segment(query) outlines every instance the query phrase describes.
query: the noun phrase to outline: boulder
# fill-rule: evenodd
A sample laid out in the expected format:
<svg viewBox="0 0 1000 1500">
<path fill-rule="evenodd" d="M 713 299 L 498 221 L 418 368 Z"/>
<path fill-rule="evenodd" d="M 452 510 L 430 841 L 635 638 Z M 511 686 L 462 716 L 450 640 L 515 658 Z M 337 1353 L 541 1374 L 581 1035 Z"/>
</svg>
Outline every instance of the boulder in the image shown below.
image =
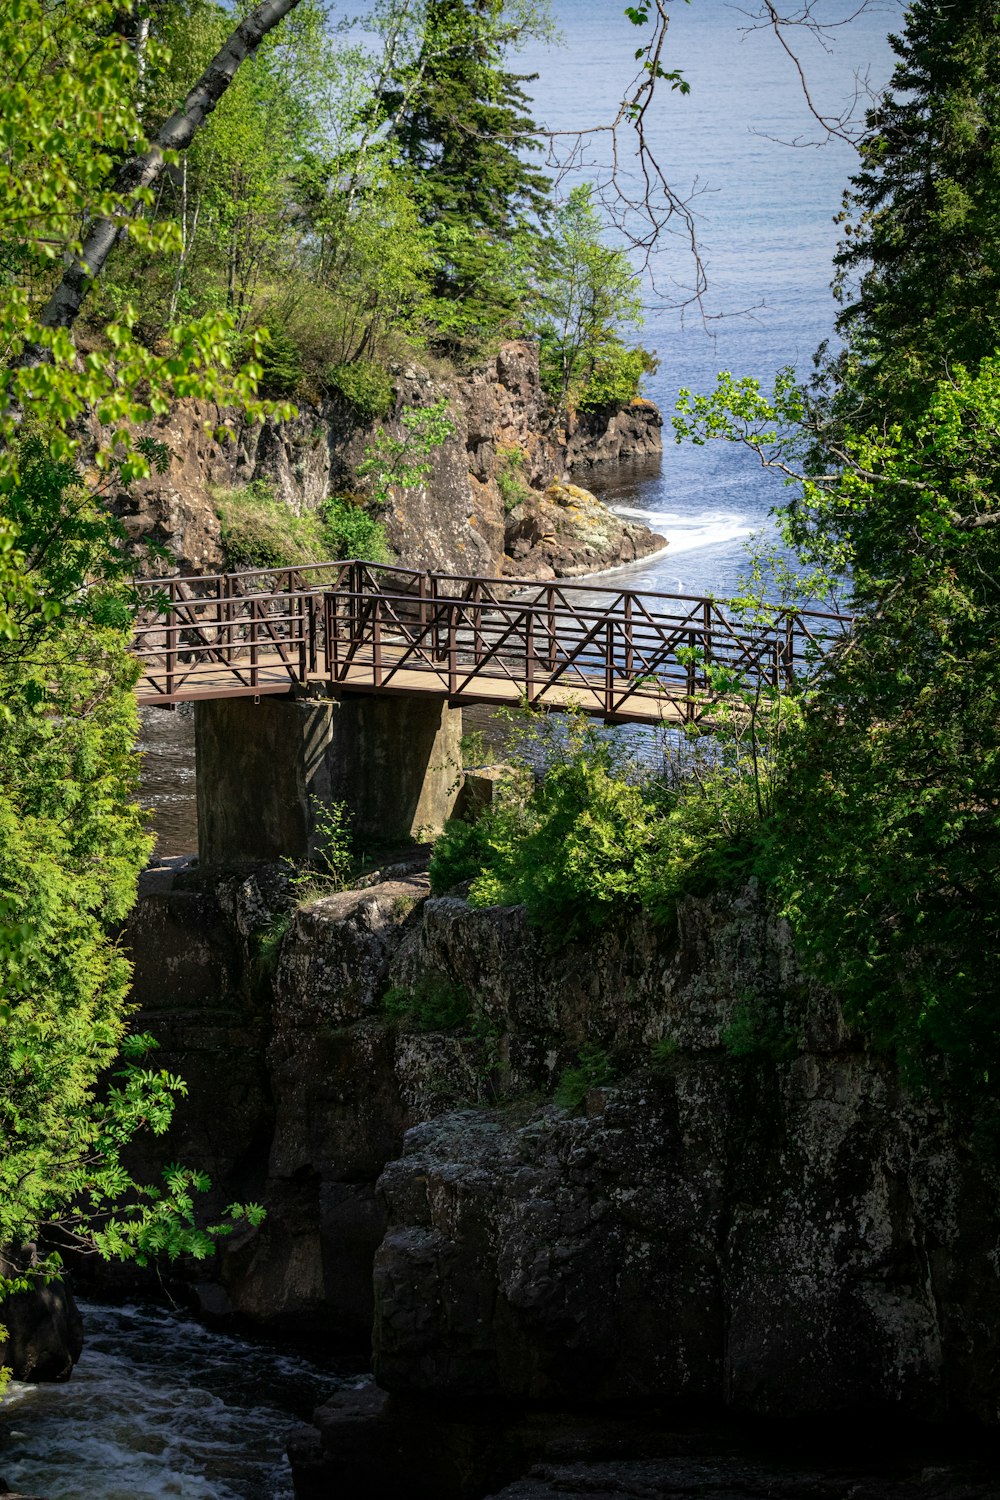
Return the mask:
<svg viewBox="0 0 1000 1500">
<path fill-rule="evenodd" d="M 30 1289 L 11 1294 L 0 1305 L 0 1327 L 6 1331 L 6 1339 L 0 1339 L 0 1365 L 10 1368 L 15 1379 L 29 1383 L 58 1382 L 69 1379 L 83 1349 L 83 1324 L 70 1288 L 63 1280 L 46 1283 L 40 1282 Z M 0 1272 L 11 1277 L 37 1264 L 35 1246 L 28 1246 L 16 1254 L 0 1261 Z"/>
<path fill-rule="evenodd" d="M 507 554 L 505 569 L 509 576 L 543 580 L 559 577 L 579 577 L 631 563 L 664 548 L 665 540 L 640 523 L 621 518 L 589 491 L 567 482 L 552 482 L 542 494 L 533 494 L 516 505 L 507 516 L 505 545 Z"/>
</svg>

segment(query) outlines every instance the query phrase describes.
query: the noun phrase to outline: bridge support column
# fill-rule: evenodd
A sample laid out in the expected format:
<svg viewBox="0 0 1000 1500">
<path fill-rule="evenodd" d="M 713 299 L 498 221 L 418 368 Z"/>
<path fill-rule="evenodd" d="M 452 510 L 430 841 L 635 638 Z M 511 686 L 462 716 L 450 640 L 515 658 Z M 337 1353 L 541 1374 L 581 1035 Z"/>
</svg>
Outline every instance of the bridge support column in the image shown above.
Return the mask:
<svg viewBox="0 0 1000 1500">
<path fill-rule="evenodd" d="M 439 831 L 453 810 L 460 778 L 461 710 L 434 699 L 380 695 L 350 695 L 338 700 L 301 700 L 275 697 L 223 699 L 197 702 L 195 710 L 199 853 L 202 864 L 219 865 L 246 860 L 303 859 L 311 852 L 316 837 L 315 804 L 334 801 L 347 803 L 357 837 L 371 844 L 390 844 Z"/>
</svg>

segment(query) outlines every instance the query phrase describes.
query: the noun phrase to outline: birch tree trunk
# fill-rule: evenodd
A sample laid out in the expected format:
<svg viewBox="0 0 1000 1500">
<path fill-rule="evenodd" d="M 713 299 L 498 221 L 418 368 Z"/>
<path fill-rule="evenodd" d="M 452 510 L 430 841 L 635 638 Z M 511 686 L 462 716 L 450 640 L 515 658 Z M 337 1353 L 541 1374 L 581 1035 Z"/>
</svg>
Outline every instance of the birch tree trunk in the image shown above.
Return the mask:
<svg viewBox="0 0 1000 1500">
<path fill-rule="evenodd" d="M 163 124 L 147 151 L 131 159 L 122 168 L 114 186 L 121 194 L 152 185 L 164 168 L 164 151 L 184 151 L 225 93 L 242 63 L 253 54 L 265 36 L 298 4 L 300 0 L 264 0 L 237 27 L 197 81 L 180 108 Z M 40 322 L 49 327 L 72 327 L 91 283 L 99 276 L 115 242 L 119 227 L 112 218 L 98 220 L 88 233 L 79 256 L 75 257 L 46 305 Z"/>
</svg>

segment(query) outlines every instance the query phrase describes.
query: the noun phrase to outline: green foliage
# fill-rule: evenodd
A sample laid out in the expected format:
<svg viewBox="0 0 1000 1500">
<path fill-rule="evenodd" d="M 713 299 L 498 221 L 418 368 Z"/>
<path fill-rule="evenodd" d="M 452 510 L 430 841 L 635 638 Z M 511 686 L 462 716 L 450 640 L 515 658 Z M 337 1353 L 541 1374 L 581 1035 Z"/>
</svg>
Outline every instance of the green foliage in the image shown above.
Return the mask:
<svg viewBox="0 0 1000 1500">
<path fill-rule="evenodd" d="M 753 991 L 745 991 L 734 1009 L 729 1024 L 722 1035 L 722 1043 L 731 1057 L 750 1058 L 766 1057 L 779 1061 L 793 1055 L 798 1039 L 788 1031 L 782 1006 L 772 998 Z"/>
<path fill-rule="evenodd" d="M 858 615 L 849 644 L 831 656 L 808 699 L 802 725 L 789 737 L 760 859 L 811 967 L 838 991 L 852 1019 L 876 1042 L 895 1051 L 914 1077 L 946 1086 L 982 1118 L 999 1113 L 995 1085 L 1000 1065 L 994 977 L 1000 957 L 996 894 L 1000 875 L 1000 743 L 995 652 L 1000 554 L 1000 361 L 990 356 L 973 372 L 957 366 L 925 395 L 919 414 L 862 432 L 836 429 L 837 471 L 824 475 L 795 474 L 796 450 L 811 442 L 808 404 L 786 376 L 771 403 L 752 384 L 723 377 L 715 397 L 692 401 L 681 421 L 703 438 L 717 432 L 737 436 L 797 484 L 798 493 L 785 510 L 785 530 L 807 561 L 835 570 L 850 568 L 851 605 Z"/>
<path fill-rule="evenodd" d="M 299 188 L 307 198 L 314 236 L 297 275 L 308 274 L 309 290 L 294 282 L 292 295 L 275 301 L 275 313 L 288 318 L 298 340 L 316 341 L 316 363 L 325 380 L 338 371 L 334 384 L 368 417 L 389 414 L 393 393 L 386 393 L 380 363 L 402 338 L 415 347 L 422 345 L 427 328 L 433 324 L 432 289 L 435 261 L 433 229 L 422 224 L 410 187 L 385 144 L 380 148 L 346 149 L 346 159 L 313 156 L 303 167 Z M 319 350 L 325 352 L 325 364 L 318 364 Z"/>
<path fill-rule="evenodd" d="M 261 331 L 262 345 L 258 358 L 260 373 L 257 387 L 263 395 L 273 398 L 294 395 L 303 379 L 304 367 L 301 351 L 288 331 L 279 328 L 272 332 Z"/>
<path fill-rule="evenodd" d="M 149 190 L 115 193 L 109 189 L 114 165 L 143 142 L 143 128 L 136 111 L 138 89 L 136 52 L 120 25 L 121 12 L 109 3 L 84 3 L 54 26 L 48 9 L 14 0 L 0 11 L 0 231 L 3 270 L 0 274 L 0 441 L 9 445 L 0 466 L 0 489 L 10 490 L 12 442 L 22 413 L 44 422 L 46 439 L 55 457 L 69 460 L 78 448 L 84 415 L 92 410 L 110 434 L 96 457 L 97 469 L 106 470 L 117 460 L 122 481 L 149 473 L 149 461 L 137 448 L 135 425 L 167 412 L 175 399 L 198 396 L 224 407 L 253 404 L 256 345 L 242 370 L 232 373 L 230 324 L 209 308 L 182 324 L 172 312 L 162 322 L 162 337 L 154 349 L 134 338 L 138 315 L 131 298 L 125 297 L 101 324 L 102 353 L 80 354 L 69 330 L 41 327 L 40 308 L 68 260 L 78 251 L 81 229 L 103 215 L 116 218 L 128 232 L 128 244 L 144 257 L 173 255 L 178 243 L 177 226 L 154 215 Z M 48 350 L 45 362 L 21 363 L 19 357 L 27 344 Z M 149 66 L 164 66 L 164 50 L 153 37 L 146 52 Z"/>
<path fill-rule="evenodd" d="M 313 512 L 299 517 L 276 496 L 272 487 L 267 481 L 255 480 L 240 488 L 216 491 L 213 498 L 221 526 L 221 537 L 228 568 L 273 568 L 326 560 L 328 556 L 319 519 Z"/>
<path fill-rule="evenodd" d="M 308 863 L 291 875 L 290 884 L 301 903 L 348 889 L 355 866 L 355 845 L 350 808 L 344 801 L 326 801 L 313 797 L 311 801 L 314 825 L 314 848 Z"/>
<path fill-rule="evenodd" d="M 108 932 L 123 921 L 135 897 L 137 876 L 151 847 L 137 801 L 135 662 L 129 653 L 132 600 L 116 526 L 99 511 L 68 463 L 53 461 L 42 438 L 25 434 L 6 456 L 17 476 L 4 497 L 5 522 L 17 535 L 21 589 L 6 591 L 0 661 L 0 1244 L 19 1246 L 55 1224 L 63 1237 L 104 1255 L 145 1261 L 154 1254 L 206 1256 L 235 1220 L 258 1212 L 234 1205 L 227 1224 L 203 1231 L 196 1222 L 193 1196 L 208 1184 L 203 1175 L 174 1165 L 165 1170 L 162 1185 L 139 1185 L 121 1156 L 137 1129 L 165 1132 L 183 1081 L 148 1064 L 152 1038 L 126 1035 L 130 965 Z M 110 1086 L 99 1092 L 99 1080 L 120 1055 Z M 39 1274 L 59 1269 L 51 1257 Z M 20 1283 L 8 1275 L 5 1290 Z"/>
<path fill-rule="evenodd" d="M 547 176 L 529 163 L 526 150 L 539 150 L 536 127 L 527 112 L 526 78 L 511 72 L 505 60 L 510 48 L 529 36 L 549 33 L 547 6 L 480 3 L 475 0 L 428 0 L 408 51 L 395 50 L 396 61 L 378 99 L 425 224 L 433 227 L 437 252 L 434 281 L 436 338 L 444 344 L 474 346 L 514 328 L 523 314 L 517 300 L 519 282 L 505 247 L 539 245 L 538 223 L 548 211 L 550 186 Z"/>
<path fill-rule="evenodd" d="M 624 250 L 604 244 L 602 221 L 594 202 L 593 189 L 588 185 L 575 187 L 555 212 L 555 228 L 542 286 L 542 310 L 539 322 L 541 375 L 544 387 L 559 408 L 594 407 L 604 404 L 603 393 L 627 390 L 626 401 L 638 393 L 638 381 L 653 357 L 641 350 L 628 351 L 622 342 L 621 331 L 640 327 L 643 321 L 639 279 L 632 269 Z"/>
<path fill-rule="evenodd" d="M 591 1090 L 609 1084 L 614 1079 L 614 1068 L 607 1051 L 594 1044 L 586 1044 L 580 1049 L 577 1066 L 564 1069 L 559 1077 L 554 1094 L 555 1103 L 570 1112 L 575 1112 L 581 1108 Z"/>
<path fill-rule="evenodd" d="M 532 491 L 524 476 L 525 455 L 524 450 L 518 447 L 500 447 L 497 452 L 496 482 L 506 514 L 531 496 Z"/>
<path fill-rule="evenodd" d="M 383 1012 L 391 1019 L 404 1022 L 421 1032 L 459 1029 L 468 1023 L 472 1010 L 472 1002 L 466 990 L 437 975 L 423 975 L 412 988 L 393 986 L 383 996 Z"/>
<path fill-rule="evenodd" d="M 871 433 L 851 445 L 857 462 L 830 503 L 858 558 L 854 590 L 864 607 L 849 649 L 835 657 L 794 759 L 789 794 L 782 804 L 773 846 L 774 876 L 805 951 L 867 1030 L 932 1075 L 942 1069 L 972 1099 L 994 1100 L 999 1065 L 995 975 L 1000 958 L 1000 801 L 1000 702 L 994 652 L 1000 621 L 995 581 L 1000 563 L 1000 446 L 1000 361 L 990 358 L 973 375 L 959 368 L 935 389 L 923 419 L 912 428 Z"/>
<path fill-rule="evenodd" d="M 392 556 L 384 526 L 363 504 L 345 496 L 332 496 L 325 501 L 321 510 L 322 526 L 322 547 L 327 556 L 336 559 L 366 560 L 375 563 L 388 563 Z"/>
<path fill-rule="evenodd" d="M 577 407 L 582 410 L 599 410 L 606 407 L 627 405 L 638 397 L 643 376 L 655 372 L 659 364 L 655 356 L 643 348 L 629 349 L 617 342 L 611 342 L 596 358 L 591 371 L 576 400 Z"/>
<path fill-rule="evenodd" d="M 228 568 L 270 568 L 303 565 L 340 559 L 361 559 L 385 563 L 391 555 L 383 526 L 365 507 L 343 497 L 330 497 L 319 511 L 299 516 L 275 494 L 271 484 L 257 479 L 238 489 L 215 491 L 214 504 L 221 523 L 221 535 Z"/>
<path fill-rule="evenodd" d="M 524 904 L 529 920 L 558 942 L 573 939 L 642 908 L 656 921 L 672 922 L 680 897 L 746 878 L 757 868 L 760 832 L 772 810 L 776 780 L 786 741 L 796 732 L 801 712 L 799 702 L 719 668 L 701 667 L 722 700 L 715 711 L 712 736 L 690 737 L 667 728 L 662 735 L 662 768 L 654 775 L 631 762 L 622 736 L 595 726 L 578 713 L 561 722 L 529 713 L 517 720 L 504 756 L 514 764 L 494 803 L 472 824 L 450 821 L 434 846 L 430 869 L 432 888 L 438 893 L 469 881 L 469 899 L 475 906 Z M 531 772 L 542 762 L 546 771 L 537 781 Z"/>
<path fill-rule="evenodd" d="M 837 323 L 848 349 L 833 361 L 830 378 L 836 389 L 835 408 L 857 429 L 918 412 L 934 384 L 957 362 L 971 369 L 1000 346 L 1000 72 L 1000 18 L 991 0 L 971 0 L 960 7 L 945 7 L 932 0 L 915 0 L 907 8 L 901 34 L 891 39 L 898 61 L 890 86 L 867 117 L 867 132 L 859 147 L 860 167 L 844 200 L 844 235 L 837 257 L 836 294 L 844 306 Z"/>
<path fill-rule="evenodd" d="M 657 1073 L 666 1073 L 670 1071 L 674 1061 L 681 1051 L 680 1045 L 673 1037 L 661 1037 L 650 1046 L 650 1059 L 653 1070 Z"/>
<path fill-rule="evenodd" d="M 380 509 L 388 506 L 396 489 L 404 490 L 420 486 L 432 472 L 434 452 L 444 444 L 454 431 L 454 422 L 448 414 L 448 403 L 446 397 L 426 407 L 413 407 L 404 411 L 399 419 L 400 435 L 395 437 L 382 428 L 377 430 L 374 442 L 366 446 L 364 460 L 357 467 L 358 478 L 371 479 L 374 504 Z"/>
<path fill-rule="evenodd" d="M 460 742 L 461 767 L 465 770 L 473 770 L 492 766 L 496 764 L 497 758 L 496 751 L 487 744 L 483 730 L 477 728 L 463 733 Z"/>
<path fill-rule="evenodd" d="M 350 809 L 344 801 L 316 802 L 314 810 L 316 848 L 314 863 L 322 878 L 337 885 L 339 889 L 345 889 L 350 874 L 354 853 L 354 845 Z"/>
<path fill-rule="evenodd" d="M 265 970 L 271 972 L 276 968 L 282 944 L 291 924 L 292 916 L 291 911 L 283 911 L 276 914 L 257 935 L 257 955 Z"/>
<path fill-rule="evenodd" d="M 357 360 L 351 363 L 335 365 L 327 372 L 327 383 L 330 389 L 340 395 L 362 419 L 384 418 L 392 409 L 395 397 L 394 383 L 388 373 L 380 366 L 368 360 Z"/>
</svg>

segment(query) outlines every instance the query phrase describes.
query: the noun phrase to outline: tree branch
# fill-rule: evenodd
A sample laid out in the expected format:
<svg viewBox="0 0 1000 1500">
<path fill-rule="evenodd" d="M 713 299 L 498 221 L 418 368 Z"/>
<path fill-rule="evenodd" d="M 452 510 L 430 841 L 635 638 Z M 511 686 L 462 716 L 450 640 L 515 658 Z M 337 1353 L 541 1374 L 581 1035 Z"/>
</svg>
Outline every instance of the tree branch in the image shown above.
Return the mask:
<svg viewBox="0 0 1000 1500">
<path fill-rule="evenodd" d="M 242 63 L 255 52 L 265 36 L 298 4 L 300 0 L 264 0 L 236 28 L 189 93 L 182 106 L 162 126 L 147 151 L 130 159 L 120 170 L 114 189 L 120 193 L 134 192 L 152 185 L 164 169 L 166 152 L 185 150 L 225 93 Z M 121 227 L 113 218 L 102 218 L 92 227 L 82 247 L 48 301 L 41 318 L 42 326 L 70 328 L 78 315 L 89 287 L 102 271 Z M 36 363 L 45 356 L 42 350 L 35 351 L 23 362 Z"/>
</svg>

